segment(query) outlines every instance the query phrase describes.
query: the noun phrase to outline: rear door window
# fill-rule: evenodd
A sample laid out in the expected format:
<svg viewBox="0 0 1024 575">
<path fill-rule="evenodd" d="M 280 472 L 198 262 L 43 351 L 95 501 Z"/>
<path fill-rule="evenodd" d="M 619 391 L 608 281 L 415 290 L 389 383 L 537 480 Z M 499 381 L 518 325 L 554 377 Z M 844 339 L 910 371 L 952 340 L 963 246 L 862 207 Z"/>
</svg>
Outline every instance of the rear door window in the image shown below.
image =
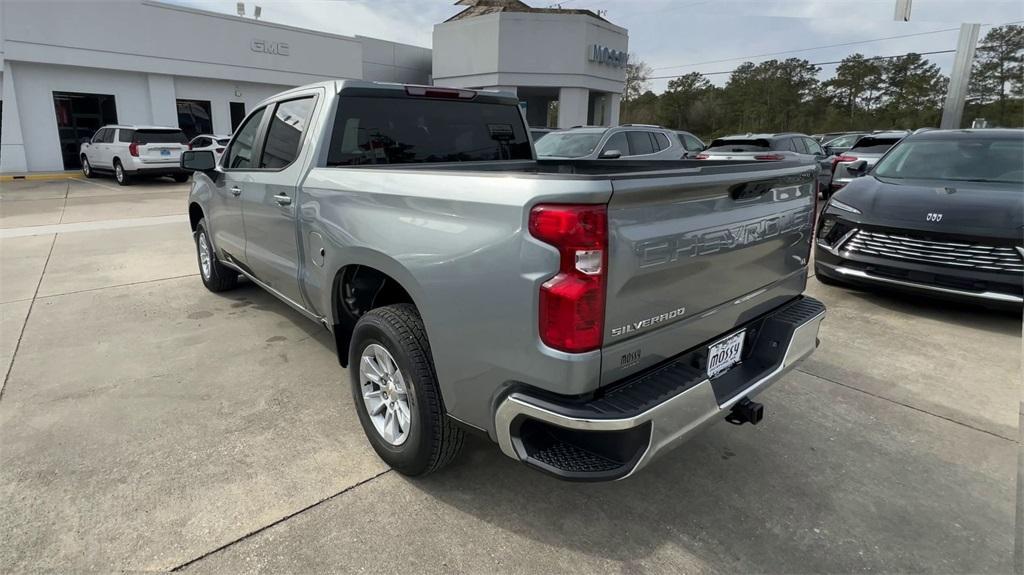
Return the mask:
<svg viewBox="0 0 1024 575">
<path fill-rule="evenodd" d="M 339 98 L 326 166 L 333 167 L 358 165 L 489 161 L 504 160 L 529 160 L 533 158 L 531 141 L 518 106 L 493 102 L 370 96 L 343 96 Z M 554 133 L 539 139 L 537 154 L 541 155 L 541 146 L 546 143 L 557 143 L 559 133 Z"/>
<path fill-rule="evenodd" d="M 621 156 L 626 156 L 630 155 L 630 152 L 625 132 L 616 132 L 608 139 L 602 150 L 602 154 L 613 149 L 619 151 Z"/>
<path fill-rule="evenodd" d="M 803 138 L 790 138 L 794 151 L 803 154 L 807 154 L 811 153 L 808 149 L 805 142 L 804 143 Z"/>
<path fill-rule="evenodd" d="M 277 105 L 274 114 L 271 118 L 260 164 L 260 168 L 282 169 L 296 160 L 301 146 L 301 141 L 312 112 L 315 101 L 313 96 L 301 98 L 282 102 Z"/>
<path fill-rule="evenodd" d="M 134 136 L 135 131 L 128 129 L 119 129 L 117 138 L 118 142 L 127 143 L 131 143 Z"/>
<path fill-rule="evenodd" d="M 823 150 L 819 143 L 810 138 L 805 137 L 801 138 L 809 154 L 816 155 L 825 155 Z"/>
<path fill-rule="evenodd" d="M 188 139 L 182 130 L 136 130 L 133 137 L 133 141 L 139 145 L 176 143 L 177 144 L 188 144 Z"/>
<path fill-rule="evenodd" d="M 660 133 L 652 133 L 652 135 L 654 142 L 657 147 L 658 151 L 664 150 L 670 148 L 671 145 L 668 139 L 664 134 Z"/>
<path fill-rule="evenodd" d="M 656 151 L 649 132 L 637 131 L 628 131 L 627 137 L 631 151 L 631 155 L 642 155 L 651 154 Z"/>
</svg>

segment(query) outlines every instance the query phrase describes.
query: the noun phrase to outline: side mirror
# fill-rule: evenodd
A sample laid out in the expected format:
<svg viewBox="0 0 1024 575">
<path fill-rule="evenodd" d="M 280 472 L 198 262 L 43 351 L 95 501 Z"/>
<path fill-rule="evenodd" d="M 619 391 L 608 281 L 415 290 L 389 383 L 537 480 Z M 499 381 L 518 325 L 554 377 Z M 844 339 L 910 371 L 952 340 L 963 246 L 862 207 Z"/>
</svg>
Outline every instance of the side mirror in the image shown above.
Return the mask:
<svg viewBox="0 0 1024 575">
<path fill-rule="evenodd" d="M 823 149 L 825 156 L 830 156 L 834 155 L 834 152 L 831 146 L 824 146 Z"/>
<path fill-rule="evenodd" d="M 184 170 L 196 172 L 210 172 L 216 169 L 216 161 L 213 152 L 208 150 L 190 151 L 182 152 L 180 160 L 180 167 Z"/>
<path fill-rule="evenodd" d="M 79 144 L 86 144 L 91 143 L 91 138 L 80 138 L 79 142 L 81 143 Z"/>
<path fill-rule="evenodd" d="M 864 160 L 860 160 L 849 164 L 846 168 L 848 174 L 852 177 L 859 177 L 864 175 L 867 171 L 867 162 Z"/>
<path fill-rule="evenodd" d="M 613 149 L 609 149 L 611 150 L 606 150 L 602 152 L 599 156 L 600 159 L 619 159 L 622 155 L 620 151 Z"/>
</svg>

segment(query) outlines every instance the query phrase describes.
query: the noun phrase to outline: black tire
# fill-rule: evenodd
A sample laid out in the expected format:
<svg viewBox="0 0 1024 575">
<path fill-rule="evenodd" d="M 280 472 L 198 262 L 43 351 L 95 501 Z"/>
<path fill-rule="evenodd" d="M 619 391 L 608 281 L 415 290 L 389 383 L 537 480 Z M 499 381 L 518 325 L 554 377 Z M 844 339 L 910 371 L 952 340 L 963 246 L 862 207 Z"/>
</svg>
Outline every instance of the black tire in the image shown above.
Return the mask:
<svg viewBox="0 0 1024 575">
<path fill-rule="evenodd" d="M 83 154 L 81 157 L 81 162 L 83 175 L 87 178 L 95 178 L 95 173 L 86 155 Z"/>
<path fill-rule="evenodd" d="M 199 266 L 200 276 L 206 288 L 212 292 L 222 292 L 236 288 L 238 281 L 238 273 L 220 263 L 217 259 L 206 228 L 205 219 L 201 219 L 197 225 L 194 235 L 197 252 L 197 261 Z M 202 250 L 204 243 L 209 261 L 209 267 L 204 269 Z"/>
<path fill-rule="evenodd" d="M 407 476 L 422 476 L 437 470 L 449 463 L 460 451 L 464 441 L 464 431 L 447 417 L 435 372 L 429 344 L 421 317 L 412 304 L 398 304 L 373 309 L 358 320 L 351 339 L 349 368 L 353 400 L 364 432 L 376 452 L 388 465 Z M 361 353 L 371 344 L 377 344 L 385 348 L 394 359 L 406 383 L 406 389 L 411 414 L 408 435 L 401 445 L 393 445 L 384 439 L 374 425 L 363 398 L 360 381 Z"/>
<path fill-rule="evenodd" d="M 119 185 L 124 186 L 132 185 L 132 177 L 124 169 L 120 161 L 115 159 L 113 164 L 115 179 Z"/>
<path fill-rule="evenodd" d="M 172 176 L 174 181 L 178 183 L 183 183 L 189 180 L 189 174 L 176 174 Z"/>
</svg>

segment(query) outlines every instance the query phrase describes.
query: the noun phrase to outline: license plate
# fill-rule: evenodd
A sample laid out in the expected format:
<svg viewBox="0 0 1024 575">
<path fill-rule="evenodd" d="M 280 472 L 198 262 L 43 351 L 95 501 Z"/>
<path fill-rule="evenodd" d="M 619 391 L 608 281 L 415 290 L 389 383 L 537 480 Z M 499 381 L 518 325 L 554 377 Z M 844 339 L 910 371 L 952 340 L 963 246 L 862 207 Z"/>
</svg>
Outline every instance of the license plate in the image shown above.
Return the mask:
<svg viewBox="0 0 1024 575">
<path fill-rule="evenodd" d="M 168 149 L 161 149 L 160 152 L 161 156 L 169 156 L 171 155 L 171 151 Z"/>
<path fill-rule="evenodd" d="M 707 374 L 708 378 L 713 378 L 723 373 L 739 362 L 743 347 L 745 336 L 745 330 L 729 336 L 709 346 L 708 351 Z"/>
</svg>

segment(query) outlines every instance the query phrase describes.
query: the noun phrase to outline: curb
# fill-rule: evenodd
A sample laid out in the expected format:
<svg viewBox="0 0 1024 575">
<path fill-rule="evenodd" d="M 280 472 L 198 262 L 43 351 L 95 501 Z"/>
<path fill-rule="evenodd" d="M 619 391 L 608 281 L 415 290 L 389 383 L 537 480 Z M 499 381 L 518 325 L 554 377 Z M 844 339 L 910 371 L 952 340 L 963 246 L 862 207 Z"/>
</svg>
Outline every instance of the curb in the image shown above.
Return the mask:
<svg viewBox="0 0 1024 575">
<path fill-rule="evenodd" d="M 0 174 L 0 182 L 23 181 L 61 180 L 80 178 L 80 171 L 69 171 L 67 172 L 45 172 L 22 174 Z"/>
</svg>

